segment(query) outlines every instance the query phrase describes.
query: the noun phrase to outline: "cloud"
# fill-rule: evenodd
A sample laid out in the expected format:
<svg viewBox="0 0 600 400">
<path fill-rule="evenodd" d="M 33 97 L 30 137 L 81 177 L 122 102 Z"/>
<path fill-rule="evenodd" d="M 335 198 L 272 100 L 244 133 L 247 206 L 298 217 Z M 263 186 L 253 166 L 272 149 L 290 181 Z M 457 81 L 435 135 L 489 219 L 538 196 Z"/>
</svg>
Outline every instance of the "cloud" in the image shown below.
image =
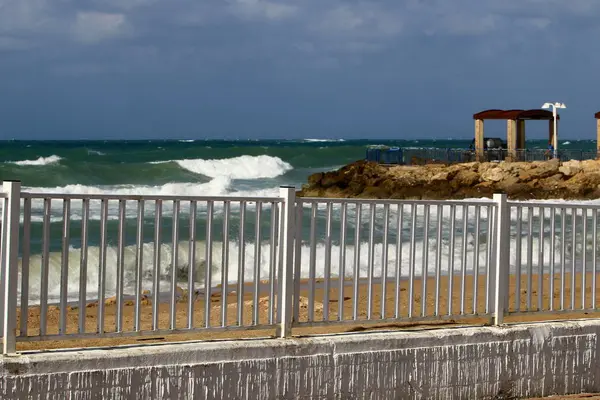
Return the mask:
<svg viewBox="0 0 600 400">
<path fill-rule="evenodd" d="M 379 3 L 365 3 L 361 2 L 356 4 L 341 4 L 327 10 L 318 17 L 315 28 L 322 33 L 329 34 L 360 36 L 384 37 L 397 35 L 402 32 L 403 25 L 403 19 L 396 7 L 391 7 L 391 10 L 383 9 Z"/>
<path fill-rule="evenodd" d="M 93 3 L 96 7 L 111 7 L 117 9 L 127 10 L 131 10 L 140 7 L 145 7 L 150 6 L 159 2 L 161 0 L 94 0 Z"/>
<path fill-rule="evenodd" d="M 597 22 L 600 17 L 600 1 L 596 0 L 185 0 L 0 0 L 0 67 L 3 98 L 18 98 L 22 92 L 31 97 L 20 101 L 26 109 L 32 98 L 54 102 L 46 93 L 70 93 L 73 105 L 82 93 L 101 92 L 108 98 L 132 96 L 131 105 L 143 101 L 151 111 L 159 98 L 170 98 L 163 113 L 179 113 L 183 104 L 193 104 L 190 108 L 214 110 L 213 97 L 225 111 L 244 107 L 235 102 L 245 98 L 253 106 L 271 106 L 278 116 L 281 103 L 294 104 L 293 110 L 311 109 L 317 121 L 329 121 L 328 109 L 337 108 L 341 116 L 361 119 L 361 106 L 397 110 L 398 103 L 415 115 L 417 106 L 433 107 L 436 99 L 445 99 L 453 107 L 478 101 L 494 107 L 497 97 L 517 102 L 542 90 L 543 97 L 569 99 L 551 91 L 563 86 L 565 93 L 589 90 L 592 85 L 577 85 L 595 75 L 600 57 L 593 49 L 600 30 Z M 8 111 L 2 111 L 1 129 L 13 118 Z M 339 104 L 355 103 L 354 112 L 348 112 Z M 5 109 L 16 111 L 12 101 Z M 130 118 L 127 109 L 120 117 Z M 153 114 L 139 112 L 140 118 Z"/>
<path fill-rule="evenodd" d="M 89 43 L 94 43 L 120 36 L 126 33 L 128 30 L 127 20 L 125 14 L 113 13 L 94 12 L 78 12 L 76 18 L 73 28 L 73 32 L 76 39 L 82 42 Z"/>
</svg>

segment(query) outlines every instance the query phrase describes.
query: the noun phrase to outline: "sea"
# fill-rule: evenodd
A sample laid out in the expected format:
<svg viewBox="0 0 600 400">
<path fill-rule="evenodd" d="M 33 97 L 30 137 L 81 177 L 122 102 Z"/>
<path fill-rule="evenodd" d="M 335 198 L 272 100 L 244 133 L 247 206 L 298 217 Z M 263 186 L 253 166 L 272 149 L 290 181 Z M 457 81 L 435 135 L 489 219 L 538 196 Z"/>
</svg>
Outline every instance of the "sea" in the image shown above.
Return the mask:
<svg viewBox="0 0 600 400">
<path fill-rule="evenodd" d="M 405 148 L 468 148 L 471 140 L 356 140 L 307 138 L 298 140 L 187 140 L 55 141 L 5 141 L 0 143 L 0 176 L 2 180 L 21 180 L 24 191 L 36 193 L 81 194 L 216 196 L 250 197 L 259 196 L 278 196 L 280 186 L 294 186 L 299 189 L 313 173 L 334 170 L 354 161 L 363 159 L 368 145 L 384 145 Z M 341 209 L 333 208 L 332 272 L 352 276 L 356 264 L 365 275 L 367 268 L 374 268 L 375 273 L 394 275 L 396 233 L 389 234 L 389 269 L 383 265 L 383 232 L 387 225 L 382 225 L 385 209 L 376 208 L 376 247 L 369 249 L 369 208 L 361 210 L 360 250 L 355 253 L 356 208 L 348 207 L 346 242 L 340 247 Z M 254 264 L 260 264 L 262 278 L 268 277 L 273 267 L 271 246 L 270 209 L 267 204 L 259 222 L 255 210 L 248 206 L 244 274 L 239 274 L 239 233 L 229 231 L 227 281 L 255 279 Z M 168 290 L 173 271 L 178 274 L 177 280 L 184 288 L 189 269 L 187 233 L 189 229 L 189 206 L 182 204 L 178 253 L 173 254 L 172 227 L 173 205 L 164 204 L 161 238 L 160 278 L 162 291 Z M 52 201 L 48 250 L 48 298 L 50 302 L 59 300 L 63 260 L 63 201 Z M 39 302 L 44 265 L 43 220 L 44 201 L 35 201 L 32 205 L 29 293 L 31 303 Z M 91 202 L 89 212 L 87 271 L 87 299 L 97 299 L 100 279 L 101 202 Z M 70 237 L 68 245 L 68 299 L 76 301 L 80 287 L 82 211 L 81 203 L 71 202 Z M 316 251 L 316 277 L 324 275 L 326 208 L 319 208 L 316 215 L 320 219 L 316 228 L 319 243 L 311 250 L 309 238 L 311 209 L 307 209 L 303 219 L 302 276 L 309 277 L 311 252 Z M 117 248 L 118 202 L 110 202 L 107 233 L 105 296 L 114 295 L 118 278 Z M 134 203 L 126 212 L 124 277 L 126 281 L 125 293 L 133 294 L 136 277 L 136 211 Z M 154 206 L 148 204 L 144 220 L 143 249 L 143 289 L 152 290 L 154 270 Z M 460 233 L 462 211 L 458 210 L 456 224 L 458 243 L 446 244 L 444 255 L 446 262 L 461 253 L 463 236 L 465 246 L 488 245 L 484 212 L 480 232 L 475 232 L 474 218 L 469 218 L 467 234 Z M 216 205 L 214 211 L 215 237 L 212 244 L 211 285 L 219 283 L 223 276 L 223 206 Z M 424 239 L 422 215 L 418 217 L 421 233 L 414 239 L 422 242 L 411 260 L 421 266 L 411 273 L 420 274 L 425 264 L 421 256 L 433 251 L 430 260 L 436 256 L 434 242 L 423 251 L 423 241 L 435 241 L 435 235 Z M 203 272 L 206 268 L 206 238 L 199 235 L 195 263 L 198 285 L 206 283 Z M 594 150 L 597 142 L 590 140 L 572 140 L 559 142 L 561 149 Z M 391 208 L 387 213 L 392 225 L 398 213 L 404 213 L 402 229 L 410 238 L 410 209 Z M 409 274 L 410 244 L 402 242 L 402 274 Z M 198 230 L 205 233 L 207 209 L 198 206 Z M 239 209 L 232 209 L 230 227 L 239 229 Z M 528 142 L 527 148 L 546 148 L 546 140 Z M 346 253 L 347 265 L 340 269 L 342 247 Z M 256 225 L 260 226 L 260 244 L 256 244 Z M 448 222 L 444 235 L 445 242 L 450 235 Z M 465 268 L 475 268 L 473 259 Z M 485 253 L 479 263 L 486 265 Z M 481 240 L 474 239 L 481 234 Z"/>
</svg>

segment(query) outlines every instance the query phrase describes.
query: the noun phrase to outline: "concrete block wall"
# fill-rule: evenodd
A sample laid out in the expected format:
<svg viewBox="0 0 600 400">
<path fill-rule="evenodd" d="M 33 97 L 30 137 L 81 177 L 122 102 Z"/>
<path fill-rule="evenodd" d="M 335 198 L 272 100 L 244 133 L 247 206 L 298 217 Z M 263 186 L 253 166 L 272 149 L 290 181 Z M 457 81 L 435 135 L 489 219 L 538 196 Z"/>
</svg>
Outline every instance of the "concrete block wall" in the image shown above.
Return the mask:
<svg viewBox="0 0 600 400">
<path fill-rule="evenodd" d="M 461 328 L 425 331 L 369 333 L 283 340 L 275 339 L 203 343 L 183 343 L 107 349 L 87 349 L 24 354 L 0 359 L 0 399 L 298 399 L 476 399 L 515 398 L 600 391 L 600 356 L 597 343 L 600 330 L 600 320 L 582 321 L 546 323 L 497 328 L 493 327 Z"/>
</svg>

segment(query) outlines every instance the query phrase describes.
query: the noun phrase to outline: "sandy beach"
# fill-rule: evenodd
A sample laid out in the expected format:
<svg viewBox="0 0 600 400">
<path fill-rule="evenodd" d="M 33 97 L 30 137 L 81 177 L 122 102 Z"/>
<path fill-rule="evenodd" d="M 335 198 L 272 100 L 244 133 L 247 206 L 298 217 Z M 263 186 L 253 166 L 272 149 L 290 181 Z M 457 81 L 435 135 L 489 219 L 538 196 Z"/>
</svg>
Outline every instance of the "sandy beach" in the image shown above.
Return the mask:
<svg viewBox="0 0 600 400">
<path fill-rule="evenodd" d="M 309 286 L 303 281 L 300 296 L 298 322 L 306 325 L 293 328 L 293 335 L 329 334 L 370 330 L 405 329 L 428 329 L 451 326 L 488 324 L 491 316 L 485 315 L 486 285 L 486 276 L 480 275 L 476 286 L 472 276 L 465 276 L 464 301 L 461 301 L 462 278 L 456 275 L 452 281 L 452 296 L 448 296 L 450 279 L 441 276 L 440 287 L 439 315 L 435 313 L 435 278 L 428 278 L 426 284 L 426 299 L 422 294 L 423 282 L 418 279 L 414 282 L 412 296 L 412 310 L 409 310 L 410 287 L 408 281 L 402 281 L 399 287 L 399 318 L 395 319 L 396 307 L 396 283 L 389 281 L 386 285 L 386 296 L 383 302 L 381 281 L 372 285 L 371 308 L 371 321 L 368 320 L 369 308 L 368 284 L 360 282 L 358 296 L 354 296 L 354 286 L 351 280 L 345 281 L 342 307 L 339 303 L 339 280 L 330 280 L 328 308 L 324 304 L 325 295 L 323 280 L 318 280 L 314 289 L 314 315 L 309 316 Z M 211 340 L 241 338 L 272 337 L 275 333 L 274 329 L 258 330 L 239 329 L 214 331 L 186 331 L 188 319 L 188 301 L 185 293 L 179 297 L 176 306 L 176 328 L 185 331 L 175 334 L 169 334 L 148 332 L 141 336 L 115 336 L 108 338 L 81 338 L 57 341 L 36 341 L 18 342 L 18 351 L 73 347 L 108 346 L 190 340 Z M 575 278 L 575 311 L 567 313 L 556 312 L 509 315 L 505 319 L 506 323 L 564 319 L 591 318 L 600 317 L 600 313 L 583 311 L 582 302 L 583 275 L 577 274 Z M 229 293 L 224 303 L 220 290 L 212 294 L 209 323 L 211 327 L 236 326 L 238 310 L 236 289 L 230 286 Z M 538 311 L 538 301 L 542 301 L 542 311 L 548 311 L 551 300 L 555 310 L 560 310 L 560 275 L 554 275 L 554 294 L 550 293 L 550 275 L 544 275 L 540 291 L 538 277 L 534 275 L 531 280 L 531 311 Z M 153 321 L 151 296 L 141 300 L 140 313 L 141 331 L 151 331 Z M 251 285 L 246 285 L 243 304 L 243 325 L 251 325 L 253 320 L 254 304 Z M 105 332 L 115 332 L 117 308 L 114 299 L 107 299 L 105 303 Z M 135 305 L 134 300 L 125 300 L 123 308 L 123 332 L 134 331 Z M 98 303 L 88 303 L 85 312 L 85 322 L 86 332 L 96 332 L 98 320 Z M 194 326 L 198 328 L 205 326 L 206 322 L 204 295 L 199 295 L 194 302 Z M 269 301 L 268 290 L 259 293 L 258 314 L 260 324 L 269 324 Z M 47 335 L 57 334 L 60 321 L 60 309 L 56 306 L 49 306 L 47 318 Z M 40 321 L 40 307 L 31 306 L 28 315 L 28 336 L 39 335 Z M 76 334 L 79 326 L 79 307 L 69 305 L 66 320 L 67 333 Z M 158 329 L 169 329 L 171 319 L 169 303 L 160 303 L 158 309 Z M 522 277 L 519 290 L 521 311 L 527 310 L 528 286 L 527 277 Z M 509 311 L 516 311 L 517 279 L 511 275 L 510 286 Z M 586 308 L 590 310 L 593 298 L 591 287 L 592 274 L 588 273 L 586 277 L 585 294 Z M 565 308 L 571 307 L 571 275 L 565 274 Z M 330 323 L 326 326 L 315 326 L 325 320 L 325 308 L 329 310 L 327 318 Z M 224 305 L 226 309 L 226 320 L 221 319 Z M 356 306 L 357 321 L 353 321 L 353 313 Z M 461 303 L 464 303 L 464 315 L 461 315 Z M 596 293 L 596 298 L 600 305 L 600 293 Z M 431 321 L 423 321 L 422 317 L 431 317 Z M 475 288 L 477 288 L 477 298 L 474 303 Z M 338 321 L 340 310 L 343 317 Z M 450 304 L 452 309 L 449 317 Z"/>
</svg>

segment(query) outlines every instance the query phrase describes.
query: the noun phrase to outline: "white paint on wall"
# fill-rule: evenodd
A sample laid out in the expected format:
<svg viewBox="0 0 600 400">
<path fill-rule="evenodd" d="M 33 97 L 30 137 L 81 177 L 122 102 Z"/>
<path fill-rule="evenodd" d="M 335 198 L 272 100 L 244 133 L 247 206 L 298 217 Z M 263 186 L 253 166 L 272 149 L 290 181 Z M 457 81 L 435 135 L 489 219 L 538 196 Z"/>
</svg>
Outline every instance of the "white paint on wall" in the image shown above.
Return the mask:
<svg viewBox="0 0 600 400">
<path fill-rule="evenodd" d="M 522 397 L 600 391 L 600 356 L 597 343 L 600 320 L 546 323 L 497 328 L 491 327 L 465 328 L 424 331 L 372 333 L 281 340 L 275 339 L 204 343 L 199 342 L 102 349 L 88 349 L 25 354 L 0 359 L 0 398 L 5 399 L 271 399 L 471 399 Z"/>
</svg>

